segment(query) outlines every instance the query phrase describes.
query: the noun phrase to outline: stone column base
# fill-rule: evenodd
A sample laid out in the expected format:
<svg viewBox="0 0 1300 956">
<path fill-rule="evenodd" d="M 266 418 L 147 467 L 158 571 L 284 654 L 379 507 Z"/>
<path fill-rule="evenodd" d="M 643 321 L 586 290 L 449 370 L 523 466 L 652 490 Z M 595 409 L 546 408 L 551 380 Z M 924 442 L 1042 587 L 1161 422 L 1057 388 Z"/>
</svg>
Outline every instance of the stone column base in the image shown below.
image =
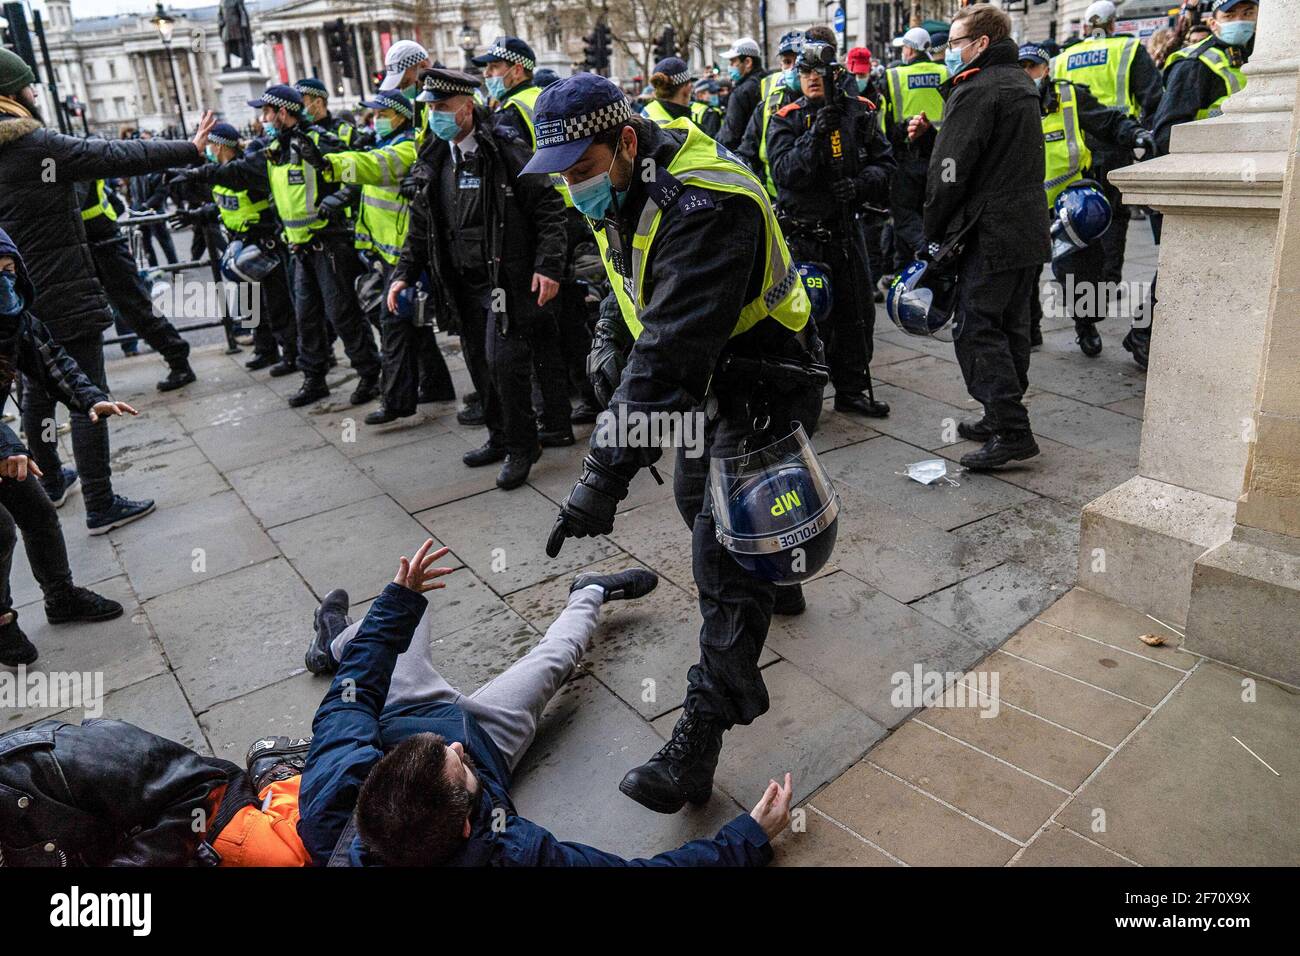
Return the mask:
<svg viewBox="0 0 1300 956">
<path fill-rule="evenodd" d="M 1300 539 L 1238 526 L 1230 539 L 1200 556 L 1195 562 L 1191 591 L 1191 610 L 1184 649 L 1290 685 L 1300 685 Z"/>
<path fill-rule="evenodd" d="M 1220 498 L 1137 475 L 1088 504 L 1082 512 L 1078 585 L 1179 627 L 1185 626 L 1188 616 L 1194 565 L 1205 552 L 1229 540 L 1234 526 L 1235 504 Z"/>
<path fill-rule="evenodd" d="M 256 70 L 237 69 L 232 71 L 215 74 L 215 83 L 217 90 L 218 111 L 220 118 L 240 128 L 258 112 L 247 105 L 247 101 L 259 97 L 266 87 L 268 82 L 267 78 Z"/>
</svg>

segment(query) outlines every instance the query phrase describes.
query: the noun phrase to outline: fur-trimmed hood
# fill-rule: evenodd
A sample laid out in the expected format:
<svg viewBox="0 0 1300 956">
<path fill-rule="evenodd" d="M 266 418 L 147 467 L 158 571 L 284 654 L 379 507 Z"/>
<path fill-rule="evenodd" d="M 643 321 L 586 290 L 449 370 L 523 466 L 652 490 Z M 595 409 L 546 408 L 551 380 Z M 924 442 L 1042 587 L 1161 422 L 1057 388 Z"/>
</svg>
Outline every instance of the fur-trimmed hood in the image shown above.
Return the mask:
<svg viewBox="0 0 1300 956">
<path fill-rule="evenodd" d="M 24 117 L 15 117 L 0 113 L 0 148 L 3 148 L 41 128 L 42 124 L 37 120 Z"/>
</svg>

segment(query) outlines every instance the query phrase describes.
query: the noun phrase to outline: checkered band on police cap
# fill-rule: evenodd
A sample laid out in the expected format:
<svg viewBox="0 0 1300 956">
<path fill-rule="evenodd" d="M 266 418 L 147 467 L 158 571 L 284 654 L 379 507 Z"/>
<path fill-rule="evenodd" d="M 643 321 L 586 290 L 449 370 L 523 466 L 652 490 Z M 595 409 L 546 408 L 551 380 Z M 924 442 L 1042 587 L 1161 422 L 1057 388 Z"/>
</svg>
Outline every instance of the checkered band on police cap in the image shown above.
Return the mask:
<svg viewBox="0 0 1300 956">
<path fill-rule="evenodd" d="M 388 52 L 386 59 L 386 72 L 391 73 L 401 73 L 413 66 L 423 62 L 429 55 L 424 47 L 413 41 L 403 40 L 393 45 Z"/>
<path fill-rule="evenodd" d="M 488 56 L 523 66 L 527 70 L 533 70 L 536 62 L 522 53 L 511 50 L 505 46 L 498 40 L 494 42 L 487 52 Z"/>
<path fill-rule="evenodd" d="M 434 73 L 424 77 L 423 90 L 427 92 L 436 92 L 454 95 L 473 95 L 478 86 L 474 84 L 453 80 Z"/>
<path fill-rule="evenodd" d="M 588 113 L 566 118 L 536 123 L 537 150 L 589 138 L 629 120 L 632 114 L 629 102 L 624 98 L 607 104 Z"/>
<path fill-rule="evenodd" d="M 670 82 L 675 85 L 679 85 L 684 83 L 691 79 L 691 75 L 689 70 L 670 75 L 668 78 Z"/>
<path fill-rule="evenodd" d="M 263 103 L 278 108 L 284 108 L 292 112 L 301 112 L 303 108 L 303 103 L 283 97 L 268 90 L 262 94 L 260 98 Z"/>
<path fill-rule="evenodd" d="M 408 99 L 403 95 L 395 91 L 385 91 L 377 93 L 373 98 L 361 100 L 361 105 L 366 108 L 373 109 L 389 109 L 393 110 L 409 120 L 414 120 L 414 111 Z"/>
<path fill-rule="evenodd" d="M 232 136 L 225 130 L 218 132 L 218 127 L 225 124 L 218 124 L 209 134 L 208 139 L 209 143 L 216 145 L 237 149 L 239 145 L 239 141 L 237 132 Z M 229 131 L 233 132 L 233 126 Z"/>
</svg>

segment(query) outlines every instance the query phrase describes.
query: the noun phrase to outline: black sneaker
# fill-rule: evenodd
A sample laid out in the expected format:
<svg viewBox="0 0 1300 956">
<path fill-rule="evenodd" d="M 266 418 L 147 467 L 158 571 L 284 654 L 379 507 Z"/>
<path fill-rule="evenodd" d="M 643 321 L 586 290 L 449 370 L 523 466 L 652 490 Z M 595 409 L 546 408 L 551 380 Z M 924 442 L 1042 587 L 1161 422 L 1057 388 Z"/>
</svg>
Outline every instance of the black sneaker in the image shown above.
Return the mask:
<svg viewBox="0 0 1300 956">
<path fill-rule="evenodd" d="M 572 446 L 576 440 L 571 428 L 538 431 L 539 443 L 544 447 L 563 447 Z"/>
<path fill-rule="evenodd" d="M 299 775 L 303 772 L 312 737 L 296 738 L 284 736 L 273 736 L 259 739 L 251 744 L 246 756 L 246 767 L 255 792 L 260 794 L 265 787 L 273 783 Z"/>
<path fill-rule="evenodd" d="M 57 485 L 44 479 L 41 480 L 42 485 L 52 504 L 58 509 L 66 503 L 70 495 L 79 486 L 79 475 L 75 468 L 66 466 L 61 467 Z"/>
<path fill-rule="evenodd" d="M 130 500 L 116 494 L 110 507 L 102 511 L 91 512 L 87 513 L 87 527 L 90 535 L 101 535 L 130 523 L 155 511 L 155 502 L 149 499 L 138 501 Z"/>
<path fill-rule="evenodd" d="M 489 441 L 480 447 L 465 453 L 462 459 L 465 465 L 472 468 L 481 467 L 503 461 L 507 455 L 506 448 L 493 444 Z"/>
<path fill-rule="evenodd" d="M 255 371 L 270 367 L 278 363 L 276 354 L 255 354 L 254 357 L 245 363 L 245 368 L 251 371 Z"/>
<path fill-rule="evenodd" d="M 188 362 L 184 362 L 171 368 L 166 378 L 158 382 L 156 387 L 159 392 L 167 392 L 179 389 L 196 381 L 196 376 Z"/>
<path fill-rule="evenodd" d="M 674 727 L 672 738 L 646 763 L 629 771 L 619 784 L 620 791 L 642 805 L 656 812 L 669 814 L 678 812 L 686 803 L 703 804 L 709 800 L 724 730 L 720 725 L 701 717 L 684 714 Z"/>
<path fill-rule="evenodd" d="M 323 378 L 305 378 L 299 390 L 287 400 L 290 407 L 301 407 L 328 397 L 330 393 L 329 386 Z"/>
<path fill-rule="evenodd" d="M 570 414 L 570 423 L 575 424 L 590 424 L 595 423 L 601 410 L 597 405 L 586 398 L 581 398 Z"/>
<path fill-rule="evenodd" d="M 806 601 L 800 584 L 785 586 L 775 588 L 775 597 L 773 613 L 784 616 L 796 616 L 802 614 L 806 609 Z"/>
<path fill-rule="evenodd" d="M 998 467 L 1017 460 L 1027 460 L 1038 455 L 1040 450 L 1030 431 L 1015 432 L 1006 432 L 994 435 L 979 449 L 962 456 L 960 463 L 962 467 L 971 470 L 980 470 Z"/>
<path fill-rule="evenodd" d="M 51 624 L 58 624 L 74 622 L 98 622 L 116 619 L 124 613 L 122 605 L 82 587 L 73 585 L 62 592 L 46 597 L 44 608 L 47 621 Z"/>
<path fill-rule="evenodd" d="M 314 635 L 305 656 L 305 666 L 312 674 L 328 674 L 337 670 L 338 662 L 333 658 L 330 646 L 335 638 L 352 623 L 347 614 L 349 603 L 348 593 L 342 589 L 334 589 L 327 594 L 314 613 Z"/>
<path fill-rule="evenodd" d="M 359 405 L 364 404 L 380 396 L 381 392 L 379 375 L 361 378 L 357 386 L 350 396 L 348 401 L 352 405 Z"/>
<path fill-rule="evenodd" d="M 505 458 L 496 480 L 497 486 L 503 490 L 512 490 L 519 487 L 525 483 L 529 475 L 532 464 L 541 458 L 542 448 L 539 444 L 531 453 L 524 454 L 516 453 L 508 453 Z"/>
<path fill-rule="evenodd" d="M 1084 355 L 1091 357 L 1095 357 L 1100 354 L 1103 348 L 1103 343 L 1094 323 L 1085 321 L 1075 321 L 1076 341 Z"/>
<path fill-rule="evenodd" d="M 299 371 L 295 362 L 283 359 L 270 367 L 269 375 L 274 378 L 287 376 L 295 373 Z"/>
<path fill-rule="evenodd" d="M 0 665 L 14 667 L 33 664 L 38 658 L 38 652 L 35 646 L 30 642 L 17 623 L 17 612 L 12 610 L 6 613 L 10 621 L 0 625 Z"/>
<path fill-rule="evenodd" d="M 995 431 L 985 416 L 980 419 L 973 421 L 962 421 L 957 424 L 957 435 L 967 440 L 984 442 L 993 437 Z"/>
<path fill-rule="evenodd" d="M 640 598 L 654 590 L 659 580 L 657 573 L 645 568 L 635 567 L 611 574 L 581 573 L 575 576 L 570 588 L 570 593 L 583 588 L 595 585 L 604 589 L 604 602 Z"/>
<path fill-rule="evenodd" d="M 465 407 L 458 411 L 456 417 L 459 424 L 466 426 L 481 426 L 485 424 L 485 415 L 481 404 L 471 404 L 467 403 Z"/>
</svg>

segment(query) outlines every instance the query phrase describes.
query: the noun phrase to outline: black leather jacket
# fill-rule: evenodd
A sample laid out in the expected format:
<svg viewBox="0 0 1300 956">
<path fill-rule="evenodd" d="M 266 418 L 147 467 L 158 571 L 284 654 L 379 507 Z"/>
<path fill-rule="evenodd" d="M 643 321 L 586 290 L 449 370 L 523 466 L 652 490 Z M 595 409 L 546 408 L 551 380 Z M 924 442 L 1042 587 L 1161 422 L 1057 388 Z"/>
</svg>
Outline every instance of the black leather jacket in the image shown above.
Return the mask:
<svg viewBox="0 0 1300 956">
<path fill-rule="evenodd" d="M 90 719 L 79 725 L 51 719 L 0 736 L 0 866 L 194 866 L 203 830 L 215 810 L 217 791 L 244 772 L 231 762 L 198 754 L 189 748 L 118 720 Z"/>
</svg>

